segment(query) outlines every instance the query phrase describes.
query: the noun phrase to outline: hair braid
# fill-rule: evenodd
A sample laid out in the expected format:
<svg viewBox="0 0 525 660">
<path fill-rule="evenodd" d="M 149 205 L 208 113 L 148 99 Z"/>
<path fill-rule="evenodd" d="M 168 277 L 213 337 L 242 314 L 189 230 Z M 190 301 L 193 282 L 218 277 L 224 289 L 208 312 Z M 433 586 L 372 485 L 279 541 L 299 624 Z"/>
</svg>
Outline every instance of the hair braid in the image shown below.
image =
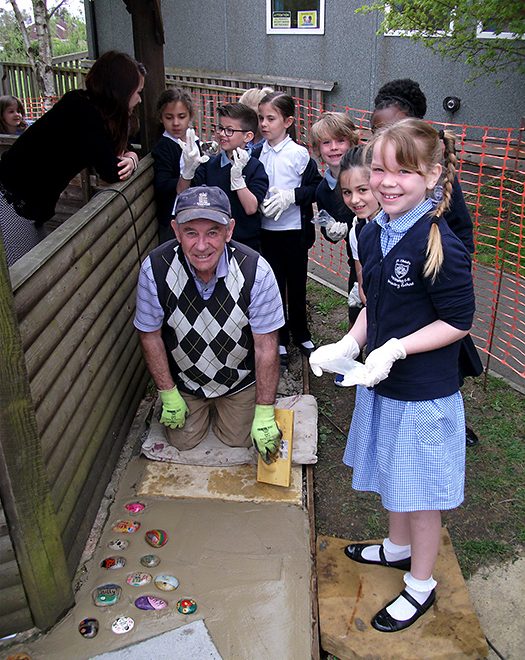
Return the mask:
<svg viewBox="0 0 525 660">
<path fill-rule="evenodd" d="M 444 145 L 444 166 L 443 189 L 443 195 L 435 210 L 435 216 L 441 216 L 449 209 L 452 195 L 453 184 L 456 172 L 457 160 L 455 149 L 455 143 L 454 134 L 447 132 L 439 133 Z"/>
</svg>

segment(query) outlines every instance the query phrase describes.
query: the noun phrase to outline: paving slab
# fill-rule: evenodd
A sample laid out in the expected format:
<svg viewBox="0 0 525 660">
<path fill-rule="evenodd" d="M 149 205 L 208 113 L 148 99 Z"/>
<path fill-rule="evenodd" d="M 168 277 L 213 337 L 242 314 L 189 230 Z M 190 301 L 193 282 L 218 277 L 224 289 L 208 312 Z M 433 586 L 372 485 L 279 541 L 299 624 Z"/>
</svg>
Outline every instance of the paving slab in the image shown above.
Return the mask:
<svg viewBox="0 0 525 660">
<path fill-rule="evenodd" d="M 290 487 L 288 488 L 257 482 L 256 477 L 257 465 L 239 465 L 220 467 L 199 466 L 149 462 L 145 470 L 137 489 L 138 495 L 143 496 L 178 498 L 220 499 L 229 501 L 261 503 L 266 502 L 279 502 L 301 506 L 303 498 L 302 467 L 293 467 Z"/>
<path fill-rule="evenodd" d="M 352 561 L 342 552 L 345 546 L 356 541 L 323 536 L 317 538 L 317 567 L 321 647 L 342 660 L 359 658 L 389 660 L 448 660 L 463 658 L 487 658 L 488 649 L 484 635 L 472 606 L 448 533 L 443 528 L 441 548 L 434 575 L 439 584 L 436 604 L 417 622 L 407 630 L 389 634 L 376 631 L 370 624 L 371 617 L 404 588 L 403 571 L 379 566 L 369 566 Z M 376 543 L 381 541 L 371 540 L 365 542 Z"/>
</svg>

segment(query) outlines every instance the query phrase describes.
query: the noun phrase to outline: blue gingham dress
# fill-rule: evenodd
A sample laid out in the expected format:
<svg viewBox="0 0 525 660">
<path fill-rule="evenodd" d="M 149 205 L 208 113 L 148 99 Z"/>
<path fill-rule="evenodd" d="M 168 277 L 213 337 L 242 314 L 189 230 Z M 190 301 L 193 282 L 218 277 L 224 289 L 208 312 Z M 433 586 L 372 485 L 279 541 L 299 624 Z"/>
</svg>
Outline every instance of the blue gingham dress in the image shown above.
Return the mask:
<svg viewBox="0 0 525 660">
<path fill-rule="evenodd" d="M 375 390 L 357 386 L 356 402 L 343 459 L 344 464 L 353 468 L 352 487 L 357 490 L 377 492 L 381 497 L 383 506 L 389 511 L 402 512 L 453 509 L 463 501 L 465 470 L 465 421 L 462 397 L 459 391 L 447 397 L 423 401 L 406 401 L 396 400 L 376 394 Z M 411 226 L 431 208 L 431 201 L 427 200 L 393 223 L 387 223 L 388 217 L 382 212 L 375 220 L 381 227 L 381 246 L 384 255 L 397 243 Z"/>
</svg>

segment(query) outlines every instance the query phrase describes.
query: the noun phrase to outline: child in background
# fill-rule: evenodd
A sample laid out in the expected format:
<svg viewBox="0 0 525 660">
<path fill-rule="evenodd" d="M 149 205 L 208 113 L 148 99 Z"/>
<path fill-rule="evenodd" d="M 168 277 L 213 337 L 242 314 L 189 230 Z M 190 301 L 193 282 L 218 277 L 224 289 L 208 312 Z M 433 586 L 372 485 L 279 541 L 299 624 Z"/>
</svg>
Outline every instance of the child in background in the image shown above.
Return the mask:
<svg viewBox="0 0 525 660">
<path fill-rule="evenodd" d="M 307 322 L 306 307 L 306 291 L 308 251 L 315 241 L 312 204 L 315 199 L 315 192 L 321 180 L 315 161 L 310 157 L 307 149 L 295 142 L 295 104 L 292 97 L 278 91 L 264 97 L 259 106 L 259 121 L 261 132 L 266 141 L 254 151 L 252 155 L 259 157 L 264 166 L 270 181 L 269 196 L 262 205 L 263 216 L 261 237 L 262 253 L 272 267 L 278 283 L 285 310 L 285 325 L 280 329 L 279 350 L 282 368 L 288 367 L 288 345 L 291 333 L 294 342 L 305 356 L 309 356 L 314 348 Z"/>
<path fill-rule="evenodd" d="M 469 253 L 441 217 L 451 198 L 456 163 L 453 137 L 446 132 L 443 137 L 431 126 L 417 119 L 406 119 L 377 134 L 367 148 L 371 156 L 371 187 L 383 210 L 360 232 L 359 251 L 367 303 L 349 334 L 335 344 L 319 348 L 310 358 L 312 369 L 319 376 L 326 360 L 355 358 L 366 343 L 368 352 L 361 384 L 357 389 L 355 407 L 343 461 L 353 468 L 353 488 L 379 493 L 389 514 L 389 535 L 381 545 L 355 544 L 345 547 L 345 554 L 353 561 L 405 570 L 405 589 L 374 616 L 370 624 L 381 632 L 395 632 L 409 627 L 433 605 L 437 583 L 432 575 L 439 549 L 441 529 L 441 511 L 456 507 L 463 501 L 465 468 L 464 415 L 457 365 L 460 342 L 471 326 L 474 310 L 474 295 Z M 443 146 L 445 169 L 443 198 L 436 208 L 427 195 L 441 178 Z"/>
<path fill-rule="evenodd" d="M 408 117 L 423 119 L 426 113 L 427 107 L 426 98 L 418 83 L 410 79 L 398 79 L 385 84 L 380 89 L 374 101 L 375 106 L 371 119 L 372 132 Z M 474 253 L 473 227 L 472 223 L 457 176 L 454 179 L 450 207 L 444 215 L 444 218 L 452 230 L 462 241 L 470 253 Z M 437 201 L 442 188 L 438 186 L 435 192 Z"/>
<path fill-rule="evenodd" d="M 263 87 L 262 89 L 256 88 L 249 88 L 239 97 L 239 102 L 249 107 L 257 113 L 258 111 L 258 106 L 260 102 L 265 96 L 274 92 L 273 88 L 267 87 Z M 262 145 L 264 140 L 258 125 L 254 138 L 247 144 L 246 148 L 250 153 L 256 147 Z"/>
<path fill-rule="evenodd" d="M 152 155 L 154 159 L 154 185 L 157 208 L 157 216 L 159 224 L 159 244 L 175 238 L 171 225 L 172 213 L 177 194 L 177 185 L 179 181 L 181 157 L 186 138 L 186 132 L 190 125 L 193 115 L 193 105 L 191 96 L 185 91 L 179 88 L 169 88 L 160 95 L 157 104 L 157 111 L 161 122 L 164 128 L 164 133 L 152 151 Z"/>
<path fill-rule="evenodd" d="M 376 131 L 382 127 L 390 125 L 406 117 L 414 117 L 422 119 L 426 113 L 427 107 L 426 98 L 418 83 L 410 79 L 398 79 L 387 83 L 381 87 L 375 99 L 375 107 L 371 120 L 372 132 Z M 474 253 L 473 225 L 464 198 L 458 178 L 455 175 L 454 179 L 450 204 L 443 217 L 452 230 L 464 244 L 470 254 Z M 470 335 L 467 335 L 462 342 L 459 357 L 460 383 L 463 384 L 465 376 L 479 376 L 484 370 L 476 348 Z M 470 447 L 478 444 L 479 438 L 472 428 L 465 426 L 466 445 Z M 439 184 L 434 190 L 435 204 L 439 203 L 443 190 Z"/>
<path fill-rule="evenodd" d="M 325 210 L 332 218 L 325 227 L 321 227 L 322 234 L 334 244 L 345 238 L 349 269 L 348 292 L 352 291 L 357 280 L 355 268 L 348 240 L 349 232 L 354 220 L 354 214 L 348 206 L 343 201 L 338 183 L 341 159 L 350 148 L 356 146 L 358 142 L 358 135 L 354 125 L 348 115 L 338 112 L 324 112 L 319 120 L 312 125 L 310 136 L 314 155 L 322 160 L 327 166 L 324 177 L 316 191 L 316 201 L 319 210 Z M 349 295 L 349 301 L 348 314 L 350 327 L 355 321 L 360 310 L 359 300 Z"/>
<path fill-rule="evenodd" d="M 221 150 L 219 154 L 198 166 L 192 178 L 191 185 L 196 186 L 206 185 L 219 187 L 225 192 L 230 200 L 232 215 L 235 221 L 233 239 L 260 252 L 261 213 L 258 209 L 268 190 L 269 182 L 264 168 L 261 162 L 246 151 L 246 146 L 253 138 L 257 129 L 258 122 L 256 113 L 249 107 L 240 103 L 220 105 L 217 111 L 219 123 L 214 127 Z M 189 187 L 190 183 L 182 173 L 178 188 L 178 192 Z"/>
<path fill-rule="evenodd" d="M 344 203 L 355 216 L 357 221 L 353 223 L 349 233 L 348 243 L 350 247 L 359 289 L 359 294 L 362 304 L 367 304 L 362 285 L 362 270 L 358 254 L 358 238 L 364 226 L 377 215 L 381 208 L 370 187 L 370 170 L 363 157 L 363 147 L 353 147 L 341 158 L 338 183 Z"/>
<path fill-rule="evenodd" d="M 17 135 L 21 134 L 27 126 L 27 124 L 24 120 L 25 110 L 20 100 L 14 96 L 8 95 L 0 96 L 0 133 L 4 134 Z"/>
</svg>

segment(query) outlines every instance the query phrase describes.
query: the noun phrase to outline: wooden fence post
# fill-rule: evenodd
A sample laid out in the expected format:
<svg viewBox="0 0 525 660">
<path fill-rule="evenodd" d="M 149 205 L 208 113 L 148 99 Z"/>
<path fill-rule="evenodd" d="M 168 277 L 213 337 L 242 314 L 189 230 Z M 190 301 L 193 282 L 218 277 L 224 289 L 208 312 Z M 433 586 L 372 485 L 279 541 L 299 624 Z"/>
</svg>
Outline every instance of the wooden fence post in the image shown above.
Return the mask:
<svg viewBox="0 0 525 660">
<path fill-rule="evenodd" d="M 49 628 L 73 604 L 74 599 L 63 546 L 58 527 L 42 457 L 40 443 L 30 391 L 3 243 L 0 238 L 0 334 L 2 346 L 0 353 L 0 495 L 29 606 L 35 625 L 42 630 Z"/>
</svg>

